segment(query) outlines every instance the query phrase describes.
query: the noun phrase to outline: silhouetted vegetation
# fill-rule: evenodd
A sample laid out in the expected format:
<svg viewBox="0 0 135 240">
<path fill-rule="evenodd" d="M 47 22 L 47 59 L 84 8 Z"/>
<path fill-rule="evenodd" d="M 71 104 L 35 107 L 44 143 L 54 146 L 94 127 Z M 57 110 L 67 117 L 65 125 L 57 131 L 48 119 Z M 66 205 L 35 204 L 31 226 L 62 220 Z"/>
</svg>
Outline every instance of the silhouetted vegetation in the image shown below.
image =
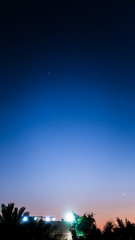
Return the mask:
<svg viewBox="0 0 135 240">
<path fill-rule="evenodd" d="M 1 205 L 0 222 L 0 240 L 7 240 L 11 239 L 16 240 L 48 240 L 52 239 L 54 240 L 59 239 L 61 240 L 62 234 L 55 235 L 51 235 L 52 231 L 55 232 L 55 228 L 52 229 L 51 224 L 47 223 L 41 219 L 42 220 L 35 221 L 34 218 L 29 216 L 29 212 L 25 212 L 25 206 L 19 209 L 15 207 L 13 203 L 9 203 L 6 207 L 5 203 Z M 125 219 L 125 221 L 119 218 L 117 218 L 115 223 L 108 221 L 105 225 L 102 231 L 98 228 L 97 228 L 95 219 L 93 213 L 87 214 L 80 216 L 73 212 L 74 216 L 74 220 L 72 224 L 70 229 L 72 236 L 72 240 L 108 240 L 135 240 L 135 224 L 130 222 L 129 220 Z M 29 217 L 29 221 L 23 222 L 22 220 L 24 216 Z"/>
<path fill-rule="evenodd" d="M 71 227 L 72 239 L 75 240 L 79 239 L 84 240 L 82 239 L 91 240 L 135 240 L 135 224 L 126 219 L 124 223 L 120 218 L 118 218 L 116 220 L 116 224 L 110 221 L 107 222 L 104 227 L 102 232 L 99 228 L 97 228 L 93 213 L 89 214 L 85 214 L 82 216 L 76 215 L 78 214 L 73 213 L 74 215 L 74 221 Z"/>
<path fill-rule="evenodd" d="M 71 231 L 73 240 L 80 239 L 91 239 L 96 240 L 100 239 L 101 233 L 100 229 L 97 228 L 95 219 L 94 218 L 93 213 L 89 214 L 85 214 L 82 216 L 76 215 L 78 214 L 73 213 L 74 215 L 74 219 L 73 223 L 71 227 Z"/>
<path fill-rule="evenodd" d="M 108 221 L 105 226 L 102 234 L 103 236 L 102 240 L 103 239 L 106 240 L 110 239 L 108 240 L 135 240 L 135 224 L 130 222 L 129 220 L 125 219 L 125 222 L 123 222 L 123 220 L 119 218 L 117 218 L 116 221 L 117 222 L 116 224 L 111 222 L 112 221 Z"/>
<path fill-rule="evenodd" d="M 38 221 L 33 221 L 35 220 L 31 217 L 29 217 L 29 221 L 25 222 L 23 222 L 23 217 L 25 216 L 29 216 L 29 212 L 23 212 L 25 211 L 25 207 L 19 208 L 21 209 L 15 208 L 13 203 L 10 203 L 6 206 L 5 204 L 1 204 L 0 224 L 0 239 L 5 240 L 13 239 L 14 240 L 46 240 L 50 239 L 51 226 L 50 224 L 46 224 L 42 219 Z"/>
<path fill-rule="evenodd" d="M 10 203 L 6 206 L 5 204 L 1 204 L 1 211 L 0 218 L 0 222 L 6 224 L 20 224 L 22 217 L 27 216 L 29 216 L 29 212 L 23 212 L 25 211 L 25 207 L 23 207 L 19 209 L 16 207 L 14 207 L 14 203 Z"/>
</svg>

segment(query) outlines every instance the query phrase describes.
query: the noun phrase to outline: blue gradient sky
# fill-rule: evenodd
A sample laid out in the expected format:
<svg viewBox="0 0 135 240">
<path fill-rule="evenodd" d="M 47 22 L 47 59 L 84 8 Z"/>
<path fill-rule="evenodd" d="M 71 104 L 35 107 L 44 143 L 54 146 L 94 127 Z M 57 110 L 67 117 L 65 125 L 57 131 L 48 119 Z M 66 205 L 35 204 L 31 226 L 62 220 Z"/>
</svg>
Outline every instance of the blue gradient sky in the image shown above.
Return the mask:
<svg viewBox="0 0 135 240">
<path fill-rule="evenodd" d="M 2 14 L 1 63 L 0 98 L 0 203 L 14 202 L 18 207 L 25 205 L 32 215 L 55 215 L 58 220 L 65 217 L 66 212 L 72 210 L 79 214 L 93 211 L 98 224 L 102 225 L 109 218 L 126 217 L 134 221 L 135 209 L 135 178 L 134 174 L 135 164 L 135 73 L 134 69 L 135 59 L 135 34 L 133 30 L 135 25 L 134 11 L 135 5 L 133 1 L 110 1 L 110 3 L 97 1 L 91 4 L 87 2 L 75 4 L 70 2 L 56 4 L 52 0 L 51 4 L 43 4 L 43 2 L 30 6 L 21 5 L 11 6 L 5 7 L 6 15 Z"/>
</svg>

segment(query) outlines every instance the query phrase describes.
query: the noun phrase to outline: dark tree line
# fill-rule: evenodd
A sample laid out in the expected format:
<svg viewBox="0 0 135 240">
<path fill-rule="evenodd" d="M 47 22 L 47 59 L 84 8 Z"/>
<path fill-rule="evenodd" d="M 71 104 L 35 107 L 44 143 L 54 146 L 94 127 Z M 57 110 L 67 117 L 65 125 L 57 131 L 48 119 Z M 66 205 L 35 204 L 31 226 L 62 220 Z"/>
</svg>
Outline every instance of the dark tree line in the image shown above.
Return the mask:
<svg viewBox="0 0 135 240">
<path fill-rule="evenodd" d="M 29 216 L 29 212 L 25 212 L 25 207 L 19 208 L 21 209 L 15 208 L 13 203 L 9 203 L 7 206 L 4 204 L 1 205 L 0 224 L 0 240 L 11 240 L 9 239 L 16 240 L 49 240 L 50 238 L 51 226 L 50 224 L 46 224 L 43 220 L 36 221 L 35 222 L 33 218 Z M 23 217 L 27 217 L 25 216 L 29 217 L 29 221 L 28 222 L 24 222 L 22 221 Z"/>
<path fill-rule="evenodd" d="M 58 240 L 57 235 L 52 237 L 51 233 L 53 229 L 52 230 L 51 224 L 46 223 L 42 220 L 36 221 L 31 217 L 29 216 L 29 212 L 25 212 L 25 206 L 19 209 L 15 207 L 13 203 L 9 203 L 6 207 L 5 203 L 1 205 L 0 222 L 0 240 L 11 240 L 9 239 L 18 240 Z M 72 224 L 70 229 L 72 236 L 72 240 L 135 240 L 135 224 L 130 222 L 129 220 L 125 219 L 125 221 L 119 218 L 116 219 L 116 223 L 109 221 L 106 223 L 102 231 L 96 226 L 96 222 L 93 213 L 87 214 L 80 216 L 73 212 L 74 216 L 74 220 Z M 23 222 L 22 220 L 24 216 L 29 217 L 29 221 Z"/>
<path fill-rule="evenodd" d="M 125 219 L 125 223 L 122 219 L 118 218 L 116 219 L 116 223 L 109 221 L 106 223 L 102 231 L 98 228 L 97 228 L 93 213 L 89 214 L 85 214 L 82 216 L 76 215 L 78 214 L 73 213 L 74 215 L 74 219 L 73 223 L 71 227 L 71 231 L 73 240 L 77 240 L 78 239 L 83 240 L 87 239 L 85 240 L 135 240 L 135 224 L 130 222 L 129 220 Z"/>
</svg>

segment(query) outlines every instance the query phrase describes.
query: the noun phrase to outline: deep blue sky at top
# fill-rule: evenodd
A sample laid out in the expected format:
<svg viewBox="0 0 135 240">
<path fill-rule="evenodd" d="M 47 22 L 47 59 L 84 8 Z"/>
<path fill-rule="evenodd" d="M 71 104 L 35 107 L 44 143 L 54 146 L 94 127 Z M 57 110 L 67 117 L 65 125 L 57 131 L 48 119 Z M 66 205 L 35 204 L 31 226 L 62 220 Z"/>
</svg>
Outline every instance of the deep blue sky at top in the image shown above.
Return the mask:
<svg viewBox="0 0 135 240">
<path fill-rule="evenodd" d="M 72 1 L 36 1 L 24 3 L 23 1 L 10 2 L 1 7 L 0 52 L 0 149 L 1 176 L 0 187 L 1 196 L 0 201 L 13 201 L 19 204 L 24 204 L 29 207 L 32 212 L 47 212 L 51 214 L 61 215 L 65 208 L 73 208 L 78 211 L 83 211 L 83 204 L 100 212 L 98 201 L 100 196 L 102 202 L 112 201 L 121 204 L 120 199 L 115 197 L 129 191 L 127 203 L 135 197 L 132 193 L 134 179 L 133 174 L 135 154 L 135 68 L 135 1 Z M 78 201 L 81 192 L 82 198 Z M 87 203 L 91 201 L 91 206 Z M 49 200 L 55 198 L 55 201 Z"/>
</svg>

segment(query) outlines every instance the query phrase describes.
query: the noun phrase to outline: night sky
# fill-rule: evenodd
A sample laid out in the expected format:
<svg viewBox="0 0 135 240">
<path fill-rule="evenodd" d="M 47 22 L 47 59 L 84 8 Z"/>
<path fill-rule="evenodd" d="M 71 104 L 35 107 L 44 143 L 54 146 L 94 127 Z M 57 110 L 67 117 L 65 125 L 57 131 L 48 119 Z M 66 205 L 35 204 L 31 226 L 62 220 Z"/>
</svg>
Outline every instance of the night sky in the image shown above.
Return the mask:
<svg viewBox="0 0 135 240">
<path fill-rule="evenodd" d="M 31 215 L 54 216 L 58 219 L 64 218 L 66 213 L 72 210 L 79 214 L 94 212 L 97 223 L 100 227 L 105 221 L 119 217 L 135 221 L 135 2 L 131 0 L 108 0 L 78 1 L 72 0 L 50 1 L 27 1 L 5 2 L 0 9 L 0 203 L 6 203 L 13 202 L 19 207 L 25 206 Z"/>
</svg>

